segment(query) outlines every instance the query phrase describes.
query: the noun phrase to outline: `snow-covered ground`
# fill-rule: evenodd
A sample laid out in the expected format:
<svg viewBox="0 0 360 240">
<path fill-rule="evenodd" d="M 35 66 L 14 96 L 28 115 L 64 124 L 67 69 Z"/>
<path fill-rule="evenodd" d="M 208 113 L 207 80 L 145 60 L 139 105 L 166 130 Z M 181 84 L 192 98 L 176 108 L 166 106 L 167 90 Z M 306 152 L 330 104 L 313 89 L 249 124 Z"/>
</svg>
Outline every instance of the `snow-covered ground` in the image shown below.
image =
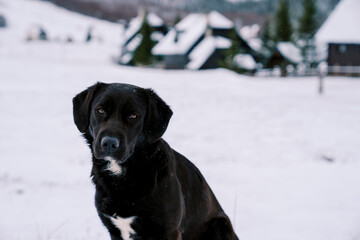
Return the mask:
<svg viewBox="0 0 360 240">
<path fill-rule="evenodd" d="M 7 17 L 9 27 L 0 31 L 0 240 L 7 240 L 88 240 L 109 239 L 107 232 L 98 219 L 93 202 L 94 189 L 89 177 L 91 167 L 89 150 L 73 123 L 72 114 L 72 97 L 88 86 L 98 81 L 113 82 L 125 82 L 146 87 L 152 87 L 172 107 L 174 114 L 164 138 L 177 150 L 189 158 L 199 167 L 234 224 L 241 240 L 359 240 L 360 234 L 360 78 L 325 78 L 325 95 L 317 96 L 317 78 L 266 79 L 245 77 L 225 70 L 201 71 L 169 71 L 123 67 L 112 64 L 109 58 L 119 50 L 110 35 L 121 30 L 117 25 L 92 19 L 57 8 L 47 3 L 28 0 L 0 0 L 0 12 Z M 44 27 L 62 33 L 78 24 L 83 26 L 84 37 L 88 23 L 99 25 L 99 32 L 104 29 L 103 42 L 86 44 L 79 41 L 72 44 L 57 42 L 25 42 L 27 25 L 40 20 Z"/>
</svg>

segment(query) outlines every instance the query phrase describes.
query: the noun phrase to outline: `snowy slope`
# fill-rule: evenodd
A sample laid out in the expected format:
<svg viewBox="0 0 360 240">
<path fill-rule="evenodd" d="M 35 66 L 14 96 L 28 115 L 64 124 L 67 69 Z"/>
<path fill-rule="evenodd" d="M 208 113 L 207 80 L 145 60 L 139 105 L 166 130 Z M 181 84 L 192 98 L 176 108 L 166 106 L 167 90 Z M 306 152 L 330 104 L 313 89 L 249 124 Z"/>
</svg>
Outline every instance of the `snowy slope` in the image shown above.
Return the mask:
<svg viewBox="0 0 360 240">
<path fill-rule="evenodd" d="M 41 12 L 50 16 L 45 22 L 49 22 L 53 19 L 71 18 L 72 25 L 88 21 L 97 25 L 105 25 L 112 29 L 112 24 L 83 17 L 42 2 L 18 0 L 0 0 L 0 11 L 5 13 L 11 23 L 10 28 L 0 30 L 0 107 L 2 111 L 0 129 L 0 240 L 42 240 L 55 239 L 88 240 L 109 239 L 97 216 L 93 202 L 94 189 L 90 181 L 90 152 L 72 121 L 72 96 L 97 81 L 114 82 L 124 82 L 152 88 L 173 108 L 174 115 L 164 137 L 172 147 L 185 155 L 200 168 L 225 210 L 233 221 L 240 239 L 257 240 L 261 239 L 280 240 L 354 240 L 360 238 L 360 173 L 360 93 L 360 79 L 325 78 L 325 95 L 320 97 L 316 94 L 317 78 L 262 79 L 245 77 L 225 70 L 196 72 L 190 71 L 169 71 L 113 66 L 109 60 L 116 49 L 115 42 L 107 41 L 95 44 L 65 44 L 53 42 L 25 43 L 23 37 L 27 24 Z M 54 24 L 53 29 L 62 29 L 63 22 L 58 21 L 58 25 Z M 27 21 L 20 17 L 27 15 Z"/>
</svg>

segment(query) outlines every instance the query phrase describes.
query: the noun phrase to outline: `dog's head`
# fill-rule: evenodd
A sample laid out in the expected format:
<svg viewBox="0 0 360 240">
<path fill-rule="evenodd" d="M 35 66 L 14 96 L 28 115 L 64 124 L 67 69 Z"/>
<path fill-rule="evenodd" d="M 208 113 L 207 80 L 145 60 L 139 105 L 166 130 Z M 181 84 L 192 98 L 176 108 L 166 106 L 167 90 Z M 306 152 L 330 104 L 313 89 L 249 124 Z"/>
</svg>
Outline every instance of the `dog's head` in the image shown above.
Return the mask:
<svg viewBox="0 0 360 240">
<path fill-rule="evenodd" d="M 120 163 L 125 162 L 133 153 L 137 146 L 146 146 L 155 142 L 161 138 L 167 128 L 172 112 L 169 107 L 155 92 L 150 89 L 145 89 L 131 85 L 115 83 L 111 84 L 97 83 L 86 90 L 80 93 L 73 98 L 73 114 L 75 123 L 80 132 L 84 134 L 90 144 L 93 155 L 96 159 L 114 160 Z"/>
</svg>

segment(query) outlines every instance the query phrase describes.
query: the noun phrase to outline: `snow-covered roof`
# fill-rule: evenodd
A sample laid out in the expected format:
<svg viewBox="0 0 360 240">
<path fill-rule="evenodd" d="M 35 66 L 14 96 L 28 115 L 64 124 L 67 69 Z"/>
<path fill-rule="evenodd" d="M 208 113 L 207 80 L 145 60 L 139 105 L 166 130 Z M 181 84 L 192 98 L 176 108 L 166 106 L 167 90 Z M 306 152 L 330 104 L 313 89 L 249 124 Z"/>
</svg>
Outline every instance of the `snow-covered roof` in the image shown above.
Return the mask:
<svg viewBox="0 0 360 240">
<path fill-rule="evenodd" d="M 156 31 L 151 34 L 151 39 L 156 42 L 160 41 L 164 36 L 164 34 L 162 32 Z"/>
<path fill-rule="evenodd" d="M 120 57 L 122 58 L 119 59 L 119 63 L 122 64 L 126 65 L 130 63 L 130 62 L 133 58 L 133 53 L 128 53 L 126 54 Z"/>
<path fill-rule="evenodd" d="M 218 29 L 230 29 L 234 27 L 234 25 L 232 21 L 227 18 L 223 15 L 216 11 L 211 11 L 208 16 L 209 24 L 210 27 Z"/>
<path fill-rule="evenodd" d="M 187 65 L 186 67 L 189 69 L 200 69 L 204 64 L 209 57 L 213 54 L 216 49 L 226 49 L 230 47 L 232 42 L 228 39 L 223 37 L 218 36 L 216 37 L 212 36 L 208 36 L 200 42 L 198 46 L 190 53 L 189 57 L 190 61 Z"/>
<path fill-rule="evenodd" d="M 290 42 L 279 42 L 276 47 L 277 49 L 281 54 L 284 57 L 288 60 L 293 63 L 299 63 L 303 60 L 300 49 Z"/>
<path fill-rule="evenodd" d="M 359 28 L 360 20 L 360 0 L 341 0 L 338 4 L 334 10 L 318 31 L 315 36 L 316 41 L 321 44 L 322 43 L 360 43 L 360 26 Z"/>
<path fill-rule="evenodd" d="M 131 20 L 130 21 L 128 27 L 125 32 L 125 40 L 127 41 L 132 37 L 140 30 L 142 22 L 142 19 L 140 17 L 136 17 Z"/>
<path fill-rule="evenodd" d="M 208 26 L 212 28 L 221 29 L 229 29 L 233 27 L 233 23 L 223 15 L 216 11 L 213 11 L 208 14 L 194 13 L 190 14 L 180 21 L 174 28 L 170 30 L 164 38 L 151 50 L 154 55 L 181 55 L 186 54 L 189 50 L 205 33 Z"/>
<path fill-rule="evenodd" d="M 137 34 L 141 27 L 143 19 L 143 16 L 140 15 L 130 20 L 129 25 L 125 33 L 125 40 L 127 41 L 131 38 L 136 34 Z M 147 21 L 151 27 L 160 27 L 164 25 L 164 21 L 158 16 L 154 13 L 151 12 L 147 14 Z"/>
<path fill-rule="evenodd" d="M 252 70 L 256 69 L 256 62 L 253 57 L 249 54 L 236 54 L 233 60 L 236 65 L 240 68 L 248 70 Z"/>
<path fill-rule="evenodd" d="M 179 22 L 174 28 L 170 30 L 162 40 L 151 50 L 154 55 L 181 55 L 186 54 L 196 41 L 198 41 L 205 33 L 207 25 L 206 15 L 194 13 L 189 15 Z"/>
<path fill-rule="evenodd" d="M 249 46 L 255 51 L 259 52 L 261 51 L 263 46 L 262 44 L 262 40 L 259 38 L 253 38 L 246 40 Z"/>
<path fill-rule="evenodd" d="M 151 12 L 147 14 L 147 20 L 150 26 L 155 27 L 162 27 L 164 24 L 164 22 L 159 16 L 152 12 Z"/>
<path fill-rule="evenodd" d="M 126 46 L 126 50 L 129 52 L 133 52 L 134 51 L 138 48 L 141 43 L 142 39 L 142 35 L 141 34 L 137 34 Z"/>
<path fill-rule="evenodd" d="M 259 24 L 252 24 L 254 25 L 250 25 L 242 27 L 239 31 L 240 36 L 245 40 L 248 40 L 252 38 L 256 38 L 258 36 L 260 29 L 260 28 Z"/>
</svg>

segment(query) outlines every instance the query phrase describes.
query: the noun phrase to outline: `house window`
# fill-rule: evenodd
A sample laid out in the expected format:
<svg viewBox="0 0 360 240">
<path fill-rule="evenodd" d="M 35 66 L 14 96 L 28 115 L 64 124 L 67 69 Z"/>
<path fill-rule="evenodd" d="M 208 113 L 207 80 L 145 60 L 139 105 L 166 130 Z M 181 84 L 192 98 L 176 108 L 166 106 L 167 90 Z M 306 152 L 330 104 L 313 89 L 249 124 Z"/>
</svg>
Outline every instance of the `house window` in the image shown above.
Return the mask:
<svg viewBox="0 0 360 240">
<path fill-rule="evenodd" d="M 339 53 L 343 53 L 341 54 L 346 53 L 347 49 L 347 46 L 345 45 L 339 45 L 338 49 Z"/>
</svg>

